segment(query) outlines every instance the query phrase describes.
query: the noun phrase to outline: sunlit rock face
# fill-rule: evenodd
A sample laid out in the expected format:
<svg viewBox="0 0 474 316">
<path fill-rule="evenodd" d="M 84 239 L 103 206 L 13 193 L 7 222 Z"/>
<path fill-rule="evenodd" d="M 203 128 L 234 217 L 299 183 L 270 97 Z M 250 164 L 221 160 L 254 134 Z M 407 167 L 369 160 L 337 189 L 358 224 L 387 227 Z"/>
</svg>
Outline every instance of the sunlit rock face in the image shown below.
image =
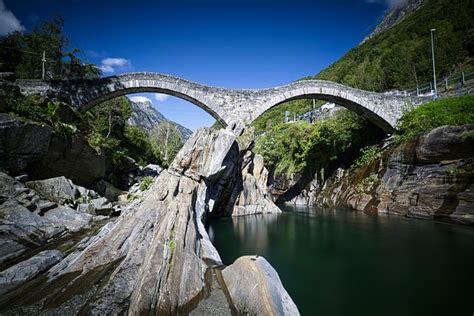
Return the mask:
<svg viewBox="0 0 474 316">
<path fill-rule="evenodd" d="M 143 200 L 132 203 L 115 222 L 106 224 L 97 235 L 81 242 L 79 247 L 47 272 L 48 281 L 40 285 L 39 291 L 44 296 L 33 302 L 40 309 L 52 309 L 58 313 L 84 312 L 92 314 L 166 314 L 187 313 L 195 308 L 203 298 L 207 283 L 206 272 L 210 267 L 222 264 L 218 253 L 210 241 L 204 226 L 205 220 L 210 212 L 218 212 L 219 207 L 228 207 L 231 216 L 237 196 L 239 206 L 250 209 L 254 212 L 265 210 L 261 205 L 272 205 L 262 192 L 266 191 L 263 186 L 266 176 L 261 157 L 254 157 L 247 152 L 249 144 L 238 143 L 236 135 L 230 129 L 212 130 L 203 128 L 194 133 L 178 154 L 169 168 L 161 172 Z M 237 179 L 242 179 L 242 169 L 248 169 L 243 173 L 254 178 L 241 182 L 241 186 L 234 187 Z M 272 211 L 280 210 L 273 206 Z M 253 184 L 246 188 L 247 183 Z"/>
<path fill-rule="evenodd" d="M 474 224 L 474 188 L 472 182 L 474 166 L 474 141 L 470 135 L 474 129 L 474 124 L 463 126 L 442 126 L 422 135 L 414 140 L 403 143 L 384 153 L 381 158 L 366 166 L 330 179 L 324 184 L 324 188 L 317 193 L 316 202 L 326 206 L 343 206 L 365 211 L 404 215 L 410 217 L 432 219 L 436 218 L 450 220 L 466 224 Z"/>
</svg>

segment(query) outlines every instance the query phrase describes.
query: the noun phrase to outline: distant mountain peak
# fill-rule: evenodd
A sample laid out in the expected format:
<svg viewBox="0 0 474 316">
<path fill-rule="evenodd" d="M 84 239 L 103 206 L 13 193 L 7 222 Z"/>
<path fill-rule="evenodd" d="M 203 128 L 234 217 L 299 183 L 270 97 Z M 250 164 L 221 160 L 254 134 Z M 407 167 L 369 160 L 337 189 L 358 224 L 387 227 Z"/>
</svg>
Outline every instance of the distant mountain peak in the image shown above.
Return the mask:
<svg viewBox="0 0 474 316">
<path fill-rule="evenodd" d="M 376 27 L 362 42 L 363 43 L 373 37 L 386 31 L 396 25 L 409 15 L 414 12 L 418 10 L 427 0 L 400 0 L 396 1 L 392 0 L 391 3 L 391 7 L 390 11 L 386 14 L 382 20 Z"/>
<path fill-rule="evenodd" d="M 185 141 L 189 138 L 192 133 L 192 131 L 183 126 L 179 124 L 169 120 L 154 107 L 151 101 L 147 100 L 134 101 L 129 99 L 132 109 L 132 114 L 127 122 L 129 125 L 136 126 L 146 131 L 151 131 L 153 127 L 157 125 L 163 121 L 167 121 L 173 123 L 178 128 L 181 133 L 183 141 Z"/>
</svg>

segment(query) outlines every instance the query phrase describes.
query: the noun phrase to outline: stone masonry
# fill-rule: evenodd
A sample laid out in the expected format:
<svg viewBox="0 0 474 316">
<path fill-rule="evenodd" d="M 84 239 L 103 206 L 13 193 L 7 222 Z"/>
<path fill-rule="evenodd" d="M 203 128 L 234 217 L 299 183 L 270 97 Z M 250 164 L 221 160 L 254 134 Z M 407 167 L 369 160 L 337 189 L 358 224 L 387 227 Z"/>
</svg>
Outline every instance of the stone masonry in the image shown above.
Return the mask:
<svg viewBox="0 0 474 316">
<path fill-rule="evenodd" d="M 297 81 L 284 86 L 262 89 L 231 89 L 207 86 L 169 75 L 149 72 L 129 73 L 97 79 L 60 81 L 24 80 L 17 80 L 16 83 L 25 95 L 38 93 L 67 102 L 75 106 L 80 110 L 86 110 L 106 100 L 131 93 L 146 92 L 162 93 L 178 97 L 193 103 L 205 110 L 225 126 L 232 125 L 242 122 L 247 124 L 252 122 L 263 113 L 274 106 L 289 100 L 304 98 L 313 98 L 333 102 L 361 114 L 388 133 L 392 133 L 403 111 L 408 107 L 420 104 L 424 100 L 412 97 L 396 96 L 365 91 L 327 81 L 315 80 L 307 80 Z"/>
</svg>

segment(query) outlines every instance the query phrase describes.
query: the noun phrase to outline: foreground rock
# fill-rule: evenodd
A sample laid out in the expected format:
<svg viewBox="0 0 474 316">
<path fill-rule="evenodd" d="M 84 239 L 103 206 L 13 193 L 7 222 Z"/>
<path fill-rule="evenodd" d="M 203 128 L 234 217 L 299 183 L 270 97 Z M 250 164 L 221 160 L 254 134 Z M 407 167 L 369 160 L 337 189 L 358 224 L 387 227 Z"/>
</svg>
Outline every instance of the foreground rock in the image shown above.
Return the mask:
<svg viewBox="0 0 474 316">
<path fill-rule="evenodd" d="M 241 171 L 241 162 L 247 147 L 241 151 L 235 135 L 229 130 L 214 131 L 200 128 L 188 141 L 179 153 L 169 169 L 161 172 L 143 198 L 143 202 L 133 201 L 135 208 L 123 212 L 116 222 L 104 227 L 98 235 L 83 242 L 80 247 L 47 272 L 48 281 L 38 290 L 45 295 L 23 302 L 14 302 L 19 305 L 36 303 L 35 308 L 44 312 L 73 313 L 80 311 L 87 314 L 187 314 L 196 307 L 204 295 L 207 281 L 205 275 L 210 267 L 222 264 L 220 257 L 210 241 L 204 226 L 206 214 L 217 211 L 217 207 L 234 203 L 228 189 Z M 0 299 L 0 306 L 14 307 L 7 297 Z M 55 303 L 52 311 L 47 308 L 48 304 L 53 299 Z M 62 282 L 64 278 L 70 278 L 67 283 Z"/>
<path fill-rule="evenodd" d="M 28 163 L 38 160 L 47 153 L 52 133 L 52 127 L 30 122 L 24 122 L 11 115 L 0 113 L 0 164 L 1 168 L 15 173 L 26 169 Z"/>
<path fill-rule="evenodd" d="M 474 124 L 459 127 L 451 126 L 439 127 L 419 137 L 415 140 L 403 143 L 385 152 L 380 159 L 364 167 L 346 173 L 340 172 L 339 176 L 331 178 L 318 193 L 317 203 L 331 207 L 342 206 L 364 211 L 403 215 L 417 218 L 450 220 L 465 224 L 474 224 L 474 138 L 468 135 L 474 131 Z"/>
<path fill-rule="evenodd" d="M 42 272 L 48 269 L 60 261 L 63 256 L 63 252 L 56 250 L 45 250 L 27 260 L 21 262 L 5 270 L 0 272 L 0 295 L 3 295 L 4 293 L 33 278 Z"/>
<path fill-rule="evenodd" d="M 63 177 L 27 182 L 27 185 L 4 173 L 0 172 L 0 264 L 12 260 L 28 251 L 51 242 L 70 233 L 75 233 L 90 227 L 94 219 L 99 220 L 104 218 L 93 216 L 100 215 L 111 215 L 114 210 L 111 203 L 104 198 L 99 197 L 94 191 L 75 185 L 71 180 Z"/>
<path fill-rule="evenodd" d="M 250 315 L 299 315 L 298 309 L 284 288 L 277 273 L 269 263 L 263 257 L 249 256 L 245 256 L 237 259 L 234 263 L 223 270 L 222 273 L 225 283 L 236 308 L 241 314 Z"/>
</svg>

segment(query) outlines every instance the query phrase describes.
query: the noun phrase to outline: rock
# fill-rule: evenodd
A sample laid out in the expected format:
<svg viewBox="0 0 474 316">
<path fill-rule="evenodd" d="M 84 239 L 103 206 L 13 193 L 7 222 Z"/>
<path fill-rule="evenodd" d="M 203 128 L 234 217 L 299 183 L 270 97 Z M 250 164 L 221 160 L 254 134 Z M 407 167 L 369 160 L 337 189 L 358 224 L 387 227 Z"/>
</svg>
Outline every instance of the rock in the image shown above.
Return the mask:
<svg viewBox="0 0 474 316">
<path fill-rule="evenodd" d="M 246 256 L 238 258 L 232 265 L 227 267 L 222 271 L 222 275 L 233 302 L 239 314 L 246 315 L 299 315 L 299 311 L 283 286 L 277 273 L 269 263 L 261 256 Z"/>
<path fill-rule="evenodd" d="M 47 219 L 57 225 L 61 225 L 65 226 L 68 230 L 72 232 L 76 232 L 81 230 L 90 226 L 93 217 L 89 214 L 83 213 L 66 206 L 61 206 L 47 212 L 43 217 Z"/>
<path fill-rule="evenodd" d="M 94 216 L 96 215 L 96 212 L 94 206 L 88 203 L 82 203 L 77 206 L 76 210 L 83 213 L 90 214 Z"/>
<path fill-rule="evenodd" d="M 42 180 L 32 181 L 26 183 L 27 186 L 32 189 L 39 193 L 42 197 L 56 203 L 62 204 L 69 203 L 73 203 L 76 199 L 80 197 L 80 193 L 78 189 L 72 182 L 72 181 L 63 176 L 59 177 Z"/>
<path fill-rule="evenodd" d="M 46 154 L 42 156 L 40 160 L 30 164 L 28 167 L 28 172 L 32 178 L 43 179 L 54 177 L 64 176 L 80 186 L 91 187 L 94 181 L 105 176 L 106 168 L 106 161 L 105 156 L 96 152 L 93 148 L 89 146 L 87 142 L 83 136 L 75 133 L 72 137 L 67 139 L 53 134 L 49 148 Z"/>
<path fill-rule="evenodd" d="M 330 178 L 324 185 L 323 189 L 316 200 L 321 206 L 338 207 L 349 207 L 357 210 L 400 215 L 424 219 L 442 219 L 467 224 L 474 223 L 474 196 L 472 192 L 472 179 L 474 175 L 474 147 L 470 138 L 461 136 L 466 132 L 474 130 L 474 125 L 468 125 L 459 127 L 447 126 L 439 127 L 418 137 L 417 139 L 405 142 L 384 152 L 381 159 L 361 168 L 352 171 L 340 179 Z"/>
<path fill-rule="evenodd" d="M 41 159 L 47 153 L 51 139 L 52 131 L 51 127 L 30 122 L 24 122 L 8 114 L 0 113 L 0 164 L 2 168 L 13 173 L 17 173 L 25 170 L 28 164 L 32 162 Z"/>
<path fill-rule="evenodd" d="M 46 243 L 51 238 L 59 236 L 66 231 L 63 225 L 54 223 L 46 218 L 42 217 L 37 214 L 33 213 L 14 200 L 10 200 L 0 205 L 0 236 L 0 263 L 13 258 L 25 252 L 26 250 L 34 248 Z"/>
<path fill-rule="evenodd" d="M 474 132 L 474 125 L 466 125 L 462 126 L 444 126 L 436 128 L 425 134 L 420 137 L 416 149 L 416 157 L 418 163 L 429 164 L 437 163 L 445 161 L 468 158 L 474 157 L 474 138 L 466 138 L 462 137 L 463 133 L 468 132 Z"/>
<path fill-rule="evenodd" d="M 210 241 L 204 225 L 208 212 L 220 205 L 226 206 L 231 204 L 232 199 L 227 189 L 232 187 L 242 169 L 240 150 L 235 135 L 228 130 L 199 129 L 188 141 L 178 154 L 169 169 L 161 172 L 152 185 L 140 199 L 136 199 L 123 209 L 121 216 L 104 226 L 98 235 L 83 240 L 78 247 L 63 260 L 48 271 L 47 280 L 41 291 L 43 297 L 47 300 L 60 296 L 62 305 L 49 311 L 60 313 L 63 307 L 73 305 L 84 314 L 185 314 L 194 309 L 203 298 L 204 289 L 208 286 L 205 274 L 211 266 L 223 264 L 219 255 Z M 102 206 L 109 201 L 105 199 L 95 199 L 90 202 Z M 271 288 L 281 292 L 272 280 Z M 255 180 L 264 178 L 259 173 Z M 57 209 L 46 212 L 46 217 Z M 69 282 L 63 282 L 65 276 Z"/>
<path fill-rule="evenodd" d="M 117 188 L 107 181 L 100 179 L 94 186 L 99 194 L 105 197 L 109 201 L 117 201 L 119 196 L 123 194 L 125 192 Z"/>
<path fill-rule="evenodd" d="M 94 199 L 90 201 L 90 205 L 94 208 L 94 211 L 96 215 L 111 215 L 111 214 L 114 210 L 112 205 L 106 198 L 102 197 L 99 198 L 95 199 Z"/>
<path fill-rule="evenodd" d="M 5 270 L 0 272 L 0 295 L 2 295 L 6 292 L 16 287 L 26 281 L 30 280 L 40 273 L 48 269 L 60 261 L 64 254 L 58 250 L 45 250 L 30 258 L 14 265 Z"/>
<path fill-rule="evenodd" d="M 140 172 L 143 177 L 148 176 L 155 177 L 159 175 L 163 170 L 159 165 L 153 164 L 148 164 L 148 165 L 140 169 Z"/>
</svg>

